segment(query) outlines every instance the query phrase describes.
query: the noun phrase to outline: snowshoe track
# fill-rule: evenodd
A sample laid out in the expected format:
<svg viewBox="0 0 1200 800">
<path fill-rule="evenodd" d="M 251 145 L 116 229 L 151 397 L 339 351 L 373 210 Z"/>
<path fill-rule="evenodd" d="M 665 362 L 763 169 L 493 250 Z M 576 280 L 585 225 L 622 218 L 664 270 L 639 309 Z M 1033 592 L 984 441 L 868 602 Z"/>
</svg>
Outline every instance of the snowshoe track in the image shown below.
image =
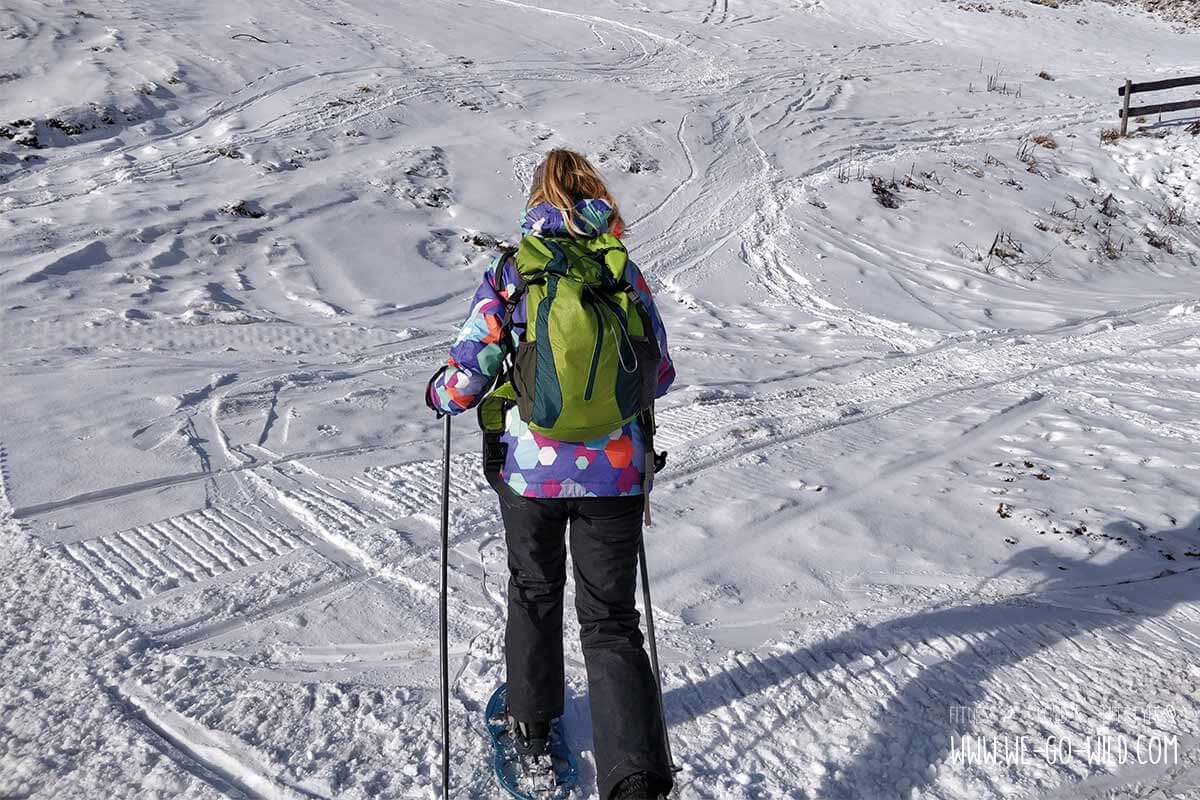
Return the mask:
<svg viewBox="0 0 1200 800">
<path fill-rule="evenodd" d="M 181 585 L 208 580 L 282 556 L 310 544 L 301 534 L 258 525 L 238 512 L 207 508 L 99 537 L 61 545 L 64 554 L 88 574 L 93 582 L 115 601 L 140 600 Z"/>
</svg>

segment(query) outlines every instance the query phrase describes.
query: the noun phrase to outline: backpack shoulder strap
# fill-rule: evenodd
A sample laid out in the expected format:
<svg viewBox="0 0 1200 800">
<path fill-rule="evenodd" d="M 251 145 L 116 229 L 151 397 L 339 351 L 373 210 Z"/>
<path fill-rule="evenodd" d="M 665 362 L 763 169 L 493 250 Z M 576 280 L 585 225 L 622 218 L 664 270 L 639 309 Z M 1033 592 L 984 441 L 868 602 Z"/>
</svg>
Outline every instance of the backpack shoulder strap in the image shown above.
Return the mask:
<svg viewBox="0 0 1200 800">
<path fill-rule="evenodd" d="M 476 408 L 479 424 L 484 434 L 484 472 L 493 487 L 498 487 L 499 472 L 504 462 L 505 456 L 499 437 L 504 428 L 507 409 L 514 399 L 511 369 L 516 350 L 512 343 L 513 316 L 525 293 L 526 286 L 518 271 L 517 282 L 510 290 L 504 276 L 505 268 L 510 261 L 515 262 L 517 247 L 505 247 L 493 267 L 492 284 L 505 301 L 505 308 L 501 321 L 501 335 L 499 343 L 503 353 L 503 359 L 499 371 L 484 390 L 484 398 Z"/>
<path fill-rule="evenodd" d="M 492 283 L 497 292 L 504 293 L 507 289 L 508 285 L 504 277 L 505 268 L 510 261 L 514 260 L 517 252 L 517 248 L 509 246 L 501 249 L 500 255 L 495 260 L 492 265 Z M 511 295 L 512 291 L 507 293 Z"/>
<path fill-rule="evenodd" d="M 515 264 L 515 260 L 518 250 L 514 247 L 505 247 L 493 268 L 492 283 L 505 302 L 505 310 L 502 320 L 502 327 L 506 333 L 511 329 L 513 314 L 523 298 L 526 290 L 526 284 Z M 514 263 L 517 281 L 514 285 L 509 283 L 505 280 L 505 268 L 510 262 Z M 502 344 L 503 348 L 508 346 L 507 339 Z"/>
</svg>

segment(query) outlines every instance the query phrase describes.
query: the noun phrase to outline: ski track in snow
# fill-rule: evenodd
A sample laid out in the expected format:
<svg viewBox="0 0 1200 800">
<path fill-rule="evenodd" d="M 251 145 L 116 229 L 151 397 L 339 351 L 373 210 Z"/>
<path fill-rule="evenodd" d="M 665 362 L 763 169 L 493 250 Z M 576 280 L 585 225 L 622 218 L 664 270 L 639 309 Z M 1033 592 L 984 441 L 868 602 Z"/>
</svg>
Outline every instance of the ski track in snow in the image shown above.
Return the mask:
<svg viewBox="0 0 1200 800">
<path fill-rule="evenodd" d="M 3 412 L 0 444 L 0 797 L 366 798 L 435 796 L 438 786 L 436 638 L 439 437 L 418 396 L 452 339 L 489 250 L 480 234 L 507 237 L 538 155 L 550 146 L 578 146 L 599 162 L 623 202 L 633 253 L 660 297 L 681 379 L 657 410 L 669 461 L 653 496 L 656 524 L 647 533 L 679 798 L 1188 798 L 1200 796 L 1200 477 L 1196 462 L 1200 392 L 1200 140 L 1168 125 L 1108 147 L 1096 142 L 1115 109 L 1109 84 L 1152 69 L 1196 71 L 1195 39 L 1147 16 L 1091 3 L 1055 9 L 1007 1 L 988 13 L 931 1 L 752 0 L 594 4 L 469 0 L 382 8 L 352 0 L 243 7 L 54 6 L 19 0 L 0 13 L 6 57 L 0 124 L 28 116 L 44 149 L 0 139 Z M 450 530 L 454 797 L 495 797 L 482 707 L 503 675 L 504 535 L 467 414 L 456 427 Z M 960 760 L 964 734 L 1072 742 L 1157 736 L 1178 746 L 1172 763 Z M 577 622 L 567 619 L 566 732 L 581 756 L 582 797 L 595 796 L 590 723 Z M 878 205 L 869 177 L 897 181 L 898 209 Z M 1033 133 L 1054 134 L 1055 149 L 1030 145 Z M 1009 233 L 1008 256 L 986 252 Z"/>
</svg>

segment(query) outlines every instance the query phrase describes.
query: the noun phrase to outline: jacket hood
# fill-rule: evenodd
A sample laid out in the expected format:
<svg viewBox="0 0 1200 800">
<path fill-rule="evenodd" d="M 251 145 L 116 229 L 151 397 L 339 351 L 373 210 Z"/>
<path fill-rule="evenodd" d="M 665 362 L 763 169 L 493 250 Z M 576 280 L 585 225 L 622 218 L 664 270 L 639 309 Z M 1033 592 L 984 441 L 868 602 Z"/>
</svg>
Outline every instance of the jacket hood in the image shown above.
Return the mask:
<svg viewBox="0 0 1200 800">
<path fill-rule="evenodd" d="M 564 220 L 562 211 L 550 203 L 543 202 L 526 209 L 520 219 L 522 233 L 545 237 L 572 235 Z M 597 236 L 609 232 L 612 210 L 608 203 L 601 199 L 585 199 L 575 203 L 576 225 L 590 236 Z"/>
</svg>

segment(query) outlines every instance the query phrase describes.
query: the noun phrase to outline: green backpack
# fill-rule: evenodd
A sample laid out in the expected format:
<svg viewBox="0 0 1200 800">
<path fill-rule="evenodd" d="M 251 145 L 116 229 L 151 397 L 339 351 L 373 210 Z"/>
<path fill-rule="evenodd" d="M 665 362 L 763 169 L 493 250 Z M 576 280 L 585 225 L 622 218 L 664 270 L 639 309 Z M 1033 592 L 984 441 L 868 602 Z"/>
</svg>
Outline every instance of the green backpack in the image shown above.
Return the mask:
<svg viewBox="0 0 1200 800">
<path fill-rule="evenodd" d="M 585 441 L 607 435 L 653 407 L 660 353 L 645 304 L 624 277 L 628 256 L 621 241 L 608 233 L 594 238 L 543 238 L 532 235 L 524 236 L 514 254 L 522 284 L 509 299 L 501 339 L 508 351 L 496 387 L 480 407 L 480 421 L 486 431 L 503 427 L 503 413 L 515 402 L 522 420 L 534 431 L 559 441 Z M 516 349 L 512 349 L 512 312 L 523 298 L 528 318 Z M 502 257 L 497 265 L 498 275 L 507 259 Z"/>
</svg>

